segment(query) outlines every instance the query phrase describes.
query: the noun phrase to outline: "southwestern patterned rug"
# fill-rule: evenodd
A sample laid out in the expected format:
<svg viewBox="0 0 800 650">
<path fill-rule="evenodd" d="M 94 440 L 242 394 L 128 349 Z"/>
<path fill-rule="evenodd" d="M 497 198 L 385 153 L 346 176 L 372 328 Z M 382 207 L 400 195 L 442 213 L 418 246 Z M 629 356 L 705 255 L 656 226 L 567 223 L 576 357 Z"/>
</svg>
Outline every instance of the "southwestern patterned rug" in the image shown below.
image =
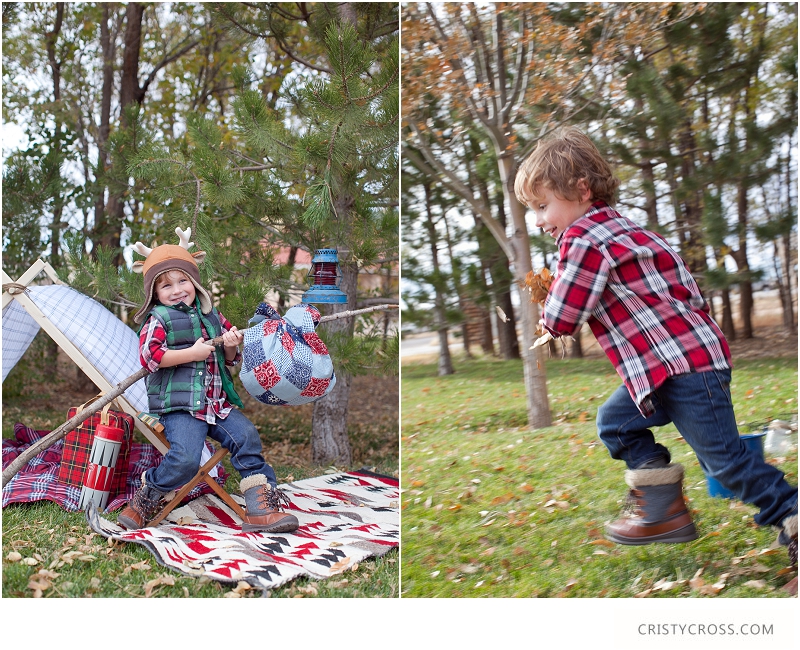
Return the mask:
<svg viewBox="0 0 800 650">
<path fill-rule="evenodd" d="M 266 590 L 278 587 L 300 576 L 324 579 L 341 573 L 367 557 L 380 556 L 399 545 L 399 483 L 397 479 L 362 470 L 322 476 L 281 485 L 292 503 L 288 510 L 298 518 L 301 527 L 293 533 L 270 534 L 241 532 L 241 520 L 216 495 L 204 495 L 175 510 L 159 526 L 129 532 L 101 516 L 91 505 L 86 514 L 89 526 L 105 538 L 144 545 L 162 565 L 188 575 L 205 576 L 223 582 L 244 581 L 254 587 Z M 244 499 L 234 494 L 234 499 L 243 505 Z"/>
</svg>

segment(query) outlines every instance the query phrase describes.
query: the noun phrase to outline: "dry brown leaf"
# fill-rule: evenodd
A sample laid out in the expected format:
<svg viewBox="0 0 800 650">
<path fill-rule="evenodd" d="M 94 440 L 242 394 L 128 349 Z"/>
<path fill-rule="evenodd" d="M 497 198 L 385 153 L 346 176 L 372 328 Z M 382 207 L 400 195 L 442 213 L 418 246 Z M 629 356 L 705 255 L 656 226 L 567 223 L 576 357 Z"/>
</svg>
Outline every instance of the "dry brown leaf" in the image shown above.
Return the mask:
<svg viewBox="0 0 800 650">
<path fill-rule="evenodd" d="M 531 293 L 530 301 L 543 304 L 546 298 L 553 281 L 553 276 L 549 269 L 545 268 L 536 273 L 529 271 L 524 280 L 520 284 L 521 288 L 526 289 Z"/>
<path fill-rule="evenodd" d="M 589 541 L 589 545 L 604 546 L 611 548 L 615 548 L 615 544 L 609 540 L 603 539 L 595 539 L 597 540 Z"/>
<path fill-rule="evenodd" d="M 130 569 L 135 570 L 145 571 L 151 568 L 147 560 L 143 560 L 139 562 L 131 565 L 130 564 Z"/>
<path fill-rule="evenodd" d="M 239 581 L 236 586 L 232 591 L 242 596 L 248 590 L 252 589 L 251 585 L 245 581 Z"/>
<path fill-rule="evenodd" d="M 332 574 L 337 573 L 342 571 L 349 565 L 351 561 L 351 557 L 344 557 L 341 561 L 337 562 L 330 567 L 330 573 Z"/>
<path fill-rule="evenodd" d="M 349 581 L 345 577 L 345 579 L 338 581 L 330 581 L 326 584 L 332 588 L 339 588 L 343 587 L 347 585 Z M 437 575 L 440 572 L 433 572 Z M 433 575 L 432 573 L 432 577 L 436 577 Z"/>
<path fill-rule="evenodd" d="M 515 498 L 515 495 L 511 493 L 505 493 L 507 494 L 496 497 L 491 501 L 491 505 L 495 505 L 508 503 Z"/>
<path fill-rule="evenodd" d="M 767 584 L 765 580 L 751 580 L 744 583 L 743 582 L 743 586 L 750 587 L 758 589 L 762 589 L 766 588 Z"/>
<path fill-rule="evenodd" d="M 144 588 L 145 590 L 145 597 L 148 598 L 152 596 L 153 591 L 157 586 L 164 585 L 174 585 L 174 579 L 171 575 L 163 574 L 157 578 L 146 583 Z"/>
<path fill-rule="evenodd" d="M 44 591 L 51 587 L 53 585 L 47 580 L 30 580 L 27 586 L 29 590 L 30 589 L 34 591 L 33 597 L 38 598 L 42 597 Z"/>
</svg>

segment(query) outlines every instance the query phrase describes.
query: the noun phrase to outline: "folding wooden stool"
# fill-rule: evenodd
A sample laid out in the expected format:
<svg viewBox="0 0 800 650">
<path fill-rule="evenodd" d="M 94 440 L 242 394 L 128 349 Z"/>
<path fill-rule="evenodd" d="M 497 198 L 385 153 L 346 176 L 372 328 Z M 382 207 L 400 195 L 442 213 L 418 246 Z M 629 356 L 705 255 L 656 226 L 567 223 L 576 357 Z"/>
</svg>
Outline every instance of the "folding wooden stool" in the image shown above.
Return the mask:
<svg viewBox="0 0 800 650">
<path fill-rule="evenodd" d="M 205 464 L 201 466 L 195 476 L 178 491 L 175 495 L 155 517 L 146 524 L 148 527 L 157 525 L 174 509 L 178 506 L 185 497 L 200 481 L 204 481 L 234 512 L 238 517 L 244 521 L 245 513 L 241 506 L 222 488 L 210 474 L 212 470 L 230 451 L 226 448 L 221 446 Z M 153 416 L 147 413 L 139 413 L 138 417 L 168 449 L 169 443 L 163 434 L 164 426 Z"/>
</svg>

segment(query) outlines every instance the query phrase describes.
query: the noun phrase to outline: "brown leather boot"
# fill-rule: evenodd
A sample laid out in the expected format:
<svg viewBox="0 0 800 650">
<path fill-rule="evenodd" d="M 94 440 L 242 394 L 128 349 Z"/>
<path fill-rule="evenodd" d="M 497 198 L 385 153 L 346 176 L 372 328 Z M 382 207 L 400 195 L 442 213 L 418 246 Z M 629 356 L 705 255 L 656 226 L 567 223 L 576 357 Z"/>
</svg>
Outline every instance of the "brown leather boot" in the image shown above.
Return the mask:
<svg viewBox="0 0 800 650">
<path fill-rule="evenodd" d="M 159 511 L 163 508 L 166 502 L 164 493 L 147 484 L 143 472 L 141 486 L 118 517 L 118 523 L 128 530 L 135 530 L 145 527 L 148 521 L 154 518 Z"/>
<path fill-rule="evenodd" d="M 787 546 L 790 561 L 793 569 L 797 571 L 798 549 L 798 516 L 795 514 L 784 519 L 780 527 L 781 531 L 778 540 L 780 544 Z"/>
<path fill-rule="evenodd" d="M 652 543 L 678 543 L 691 541 L 698 538 L 698 534 L 685 503 L 682 490 L 683 466 L 677 463 L 656 469 L 639 469 L 626 471 L 625 478 L 626 482 L 631 489 L 628 496 L 628 512 L 619 519 L 606 526 L 606 537 L 613 542 L 628 545 L 642 545 Z"/>
<path fill-rule="evenodd" d="M 289 506 L 290 502 L 283 491 L 270 485 L 263 474 L 255 474 L 242 479 L 240 486 L 245 498 L 246 504 L 245 518 L 242 525 L 242 530 L 246 532 L 290 532 L 296 530 L 299 525 L 297 518 L 293 515 L 282 512 L 284 505 Z"/>
</svg>

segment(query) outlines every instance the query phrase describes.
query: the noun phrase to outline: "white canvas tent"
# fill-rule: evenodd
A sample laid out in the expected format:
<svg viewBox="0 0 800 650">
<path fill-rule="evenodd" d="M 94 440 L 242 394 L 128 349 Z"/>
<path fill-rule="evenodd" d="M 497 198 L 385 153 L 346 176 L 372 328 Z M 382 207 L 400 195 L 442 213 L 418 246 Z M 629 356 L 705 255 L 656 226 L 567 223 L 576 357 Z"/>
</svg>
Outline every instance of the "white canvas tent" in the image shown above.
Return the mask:
<svg viewBox="0 0 800 650">
<path fill-rule="evenodd" d="M 138 352 L 138 338 L 134 332 L 102 305 L 61 282 L 50 265 L 38 259 L 15 283 L 3 270 L 2 279 L 4 289 L 2 297 L 2 373 L 3 381 L 20 359 L 40 329 L 44 329 L 47 333 L 102 391 L 106 392 L 141 369 Z M 117 400 L 123 410 L 133 416 L 136 426 L 149 441 L 163 454 L 168 450 L 137 417 L 137 413 L 148 410 L 144 380 L 140 380 L 125 391 Z M 56 284 L 28 286 L 41 272 L 45 272 Z"/>
</svg>

